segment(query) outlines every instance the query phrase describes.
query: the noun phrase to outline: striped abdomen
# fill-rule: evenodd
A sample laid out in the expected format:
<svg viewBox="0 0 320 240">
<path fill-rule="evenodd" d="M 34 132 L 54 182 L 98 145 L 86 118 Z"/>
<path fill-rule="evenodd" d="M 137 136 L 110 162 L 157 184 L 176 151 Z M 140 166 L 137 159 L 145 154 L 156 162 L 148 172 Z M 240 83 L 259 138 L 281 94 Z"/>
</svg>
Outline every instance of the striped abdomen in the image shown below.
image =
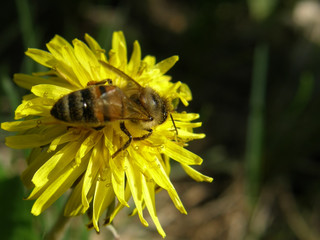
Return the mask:
<svg viewBox="0 0 320 240">
<path fill-rule="evenodd" d="M 50 114 L 57 119 L 65 122 L 76 123 L 89 123 L 97 125 L 101 124 L 110 119 L 105 119 L 102 107 L 98 100 L 100 96 L 108 91 L 108 88 L 115 88 L 112 86 L 104 86 L 100 85 L 83 89 L 78 91 L 73 92 L 63 97 L 57 101 L 51 110 Z"/>
</svg>

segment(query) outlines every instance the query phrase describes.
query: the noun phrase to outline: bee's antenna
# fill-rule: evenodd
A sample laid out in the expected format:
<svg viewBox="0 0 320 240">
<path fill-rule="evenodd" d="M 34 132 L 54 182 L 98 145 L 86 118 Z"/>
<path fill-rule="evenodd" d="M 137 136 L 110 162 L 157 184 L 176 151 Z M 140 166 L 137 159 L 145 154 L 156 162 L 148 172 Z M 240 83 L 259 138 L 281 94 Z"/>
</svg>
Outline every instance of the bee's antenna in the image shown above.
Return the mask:
<svg viewBox="0 0 320 240">
<path fill-rule="evenodd" d="M 176 132 L 176 136 L 178 136 L 178 131 L 173 118 L 171 113 L 170 112 L 170 117 Z"/>
<path fill-rule="evenodd" d="M 120 77 L 124 78 L 125 79 L 129 80 L 133 82 L 140 88 L 142 88 L 142 86 L 136 81 L 129 76 L 127 74 L 120 70 L 114 67 L 108 63 L 104 61 L 99 60 L 100 63 L 105 67 Z"/>
</svg>

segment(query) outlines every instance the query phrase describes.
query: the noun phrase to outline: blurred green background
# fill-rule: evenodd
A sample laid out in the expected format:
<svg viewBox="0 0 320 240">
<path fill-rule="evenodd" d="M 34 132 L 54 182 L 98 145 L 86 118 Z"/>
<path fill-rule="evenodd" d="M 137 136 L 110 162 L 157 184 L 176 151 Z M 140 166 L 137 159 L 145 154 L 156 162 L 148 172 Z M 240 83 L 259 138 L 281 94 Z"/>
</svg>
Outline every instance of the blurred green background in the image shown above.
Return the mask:
<svg viewBox="0 0 320 240">
<path fill-rule="evenodd" d="M 310 0 L 249 0 L 245 1 L 229 0 L 176 0 L 108 1 L 15 0 L 2 2 L 0 34 L 0 122 L 13 120 L 15 109 L 26 92 L 12 83 L 12 75 L 17 72 L 29 73 L 45 70 L 23 55 L 28 47 L 46 49 L 45 44 L 57 33 L 70 41 L 75 38 L 83 39 L 85 33 L 90 33 L 106 50 L 110 48 L 112 32 L 116 30 L 124 30 L 130 54 L 133 41 L 139 39 L 143 55 L 150 54 L 156 56 L 158 61 L 176 54 L 180 56 L 180 60 L 169 73 L 174 80 L 188 83 L 193 93 L 193 100 L 187 110 L 200 113 L 203 127 L 197 131 L 206 133 L 206 139 L 190 143 L 189 149 L 201 156 L 205 161 L 198 169 L 216 180 L 212 183 L 194 183 L 174 162 L 171 178 L 188 212 L 188 216 L 182 215 L 176 210 L 165 192 L 159 193 L 156 198 L 158 215 L 169 240 L 192 239 L 200 240 L 223 239 L 237 240 L 244 239 L 320 239 L 320 80 L 320 2 Z M 4 146 L 4 138 L 10 134 L 0 129 L 0 239 L 42 239 L 57 217 L 65 201 L 64 197 L 39 217 L 32 216 L 30 212 L 32 201 L 21 200 L 28 195 L 18 176 L 26 166 L 25 161 L 28 151 L 14 151 Z M 144 228 L 136 217 L 127 217 L 128 211 L 124 210 L 115 220 L 115 227 L 122 239 L 161 239 L 154 227 Z M 88 219 L 84 216 L 76 218 L 71 222 L 64 239 L 113 239 L 109 230 L 103 229 L 101 235 L 85 230 Z"/>
</svg>

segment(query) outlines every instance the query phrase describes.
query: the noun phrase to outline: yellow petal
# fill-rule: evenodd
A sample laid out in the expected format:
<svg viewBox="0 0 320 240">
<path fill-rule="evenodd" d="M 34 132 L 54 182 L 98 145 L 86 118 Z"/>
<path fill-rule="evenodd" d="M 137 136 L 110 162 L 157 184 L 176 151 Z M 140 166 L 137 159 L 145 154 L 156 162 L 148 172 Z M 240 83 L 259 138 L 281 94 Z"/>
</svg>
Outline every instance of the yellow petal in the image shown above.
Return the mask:
<svg viewBox="0 0 320 240">
<path fill-rule="evenodd" d="M 97 181 L 96 187 L 94 195 L 93 208 L 93 219 L 92 217 L 93 224 L 96 230 L 99 232 L 99 228 L 98 223 L 100 217 L 105 210 L 115 199 L 115 195 L 112 187 L 111 178 L 111 173 L 110 169 L 105 169 L 100 177 L 100 180 Z"/>
<path fill-rule="evenodd" d="M 17 73 L 19 74 L 14 74 L 14 82 L 19 86 L 26 89 L 31 89 L 32 86 L 43 83 L 45 80 L 46 79 L 36 76 L 34 76 L 26 74 L 21 74 Z"/>
<path fill-rule="evenodd" d="M 51 69 L 49 69 L 49 70 L 41 72 L 34 72 L 33 71 L 32 76 L 41 77 L 49 77 L 56 76 L 56 74 L 55 70 Z M 45 81 L 47 78 L 44 78 Z"/>
<path fill-rule="evenodd" d="M 115 217 L 124 206 L 127 206 L 123 204 L 119 201 L 117 205 L 111 214 L 109 219 L 107 219 L 106 223 L 105 221 L 105 225 L 111 223 Z M 126 185 L 125 190 L 125 200 L 126 202 L 130 199 L 131 195 L 130 189 L 128 185 Z"/>
<path fill-rule="evenodd" d="M 171 122 L 173 121 L 168 121 L 163 124 L 157 128 L 157 133 L 155 134 L 159 135 L 164 136 L 169 139 L 178 139 L 183 142 L 187 142 L 196 139 L 201 139 L 205 137 L 205 134 L 199 133 L 193 133 L 191 129 L 201 126 L 201 123 L 192 123 L 186 122 L 174 121 L 175 124 L 177 128 L 178 134 L 177 136 L 173 123 Z"/>
<path fill-rule="evenodd" d="M 26 74 L 16 73 L 18 74 L 14 74 L 14 78 L 13 79 L 14 81 L 17 85 L 26 89 L 31 89 L 33 85 L 34 86 L 40 84 L 47 84 L 54 85 L 62 87 L 67 88 L 73 91 L 77 89 L 73 86 L 67 83 L 66 80 L 58 77 L 54 77 L 44 78 L 40 76 L 40 74 L 34 75 L 36 76 Z"/>
<path fill-rule="evenodd" d="M 158 218 L 157 215 L 155 207 L 155 195 L 154 188 L 155 186 L 153 181 L 146 181 L 145 177 L 142 174 L 142 182 L 141 180 L 142 186 L 142 190 L 146 206 L 151 217 L 160 235 L 164 238 L 166 235 L 163 229 L 162 228 Z"/>
<path fill-rule="evenodd" d="M 73 53 L 73 49 L 71 45 L 62 38 L 61 37 L 57 35 L 52 41 L 47 44 L 47 47 L 52 54 L 52 58 L 49 63 L 52 68 L 63 78 L 69 82 L 70 84 L 79 87 L 87 86 L 86 85 L 82 85 L 78 79 L 72 68 L 72 63 L 74 63 L 74 56 L 73 58 L 69 55 Z"/>
<path fill-rule="evenodd" d="M 48 152 L 55 151 L 59 144 L 60 145 L 69 142 L 71 142 L 78 141 L 80 136 L 79 137 L 79 132 L 76 132 L 79 130 L 72 131 L 70 130 L 64 134 L 60 135 L 53 140 L 50 145 L 49 148 Z M 85 130 L 81 130 L 81 135 L 86 135 L 87 131 Z"/>
<path fill-rule="evenodd" d="M 148 56 L 145 56 L 143 60 L 142 59 L 143 63 L 145 63 L 149 69 L 150 68 L 151 68 L 155 65 L 156 59 L 154 56 L 146 55 Z"/>
<path fill-rule="evenodd" d="M 60 128 L 55 126 L 46 128 L 44 131 L 37 134 L 27 134 L 23 135 L 11 136 L 7 137 L 5 142 L 7 146 L 12 148 L 19 149 L 32 148 L 37 147 L 44 146 L 48 144 L 55 138 L 63 132 L 65 131 L 65 128 Z"/>
<path fill-rule="evenodd" d="M 81 194 L 83 187 L 84 178 L 82 176 L 81 179 L 77 184 L 75 188 L 73 188 L 73 190 L 69 198 L 65 208 L 64 211 L 64 215 L 67 216 L 75 216 L 81 214 L 83 214 L 89 209 L 83 205 L 82 202 Z M 87 198 L 89 203 L 91 202 L 93 198 L 93 194 L 95 186 L 94 184 L 88 193 L 87 196 Z"/>
<path fill-rule="evenodd" d="M 107 61 L 105 53 L 105 50 L 101 48 L 99 44 L 88 34 L 85 34 L 85 39 L 91 49 L 96 56 L 97 58 L 98 59 L 106 62 Z"/>
<path fill-rule="evenodd" d="M 160 149 L 160 151 L 167 155 L 171 158 L 181 163 L 183 163 L 189 165 L 199 165 L 201 164 L 203 160 L 198 156 L 190 151 L 180 146 L 176 143 L 169 140 L 170 141 L 166 141 L 165 145 L 163 145 Z"/>
<path fill-rule="evenodd" d="M 31 211 L 33 215 L 38 215 L 41 213 L 60 197 L 64 192 L 70 188 L 79 176 L 83 173 L 86 168 L 88 162 L 88 158 L 87 158 L 78 166 L 73 165 L 75 164 L 70 163 L 66 168 L 60 175 L 59 178 L 56 178 L 55 181 L 50 184 L 41 195 L 35 202 L 33 206 Z"/>
<path fill-rule="evenodd" d="M 118 68 L 123 71 L 126 71 L 127 59 L 127 51 L 125 38 L 123 32 L 119 31 L 113 33 L 112 42 L 112 49 L 114 53 L 111 57 L 110 55 L 110 61 L 109 59 L 110 64 Z"/>
<path fill-rule="evenodd" d="M 162 188 L 167 190 L 172 200 L 179 211 L 185 214 L 186 214 L 186 211 L 177 193 L 168 176 L 164 168 L 163 169 L 163 165 L 160 161 L 161 157 L 156 155 L 152 157 L 152 152 L 147 152 L 147 149 L 146 151 L 142 151 L 143 156 L 144 155 L 145 159 L 147 159 L 149 176 L 152 176 L 152 178 L 155 182 L 158 185 Z"/>
<path fill-rule="evenodd" d="M 156 183 L 157 184 L 164 189 L 169 190 L 174 188 L 162 165 L 160 161 L 159 162 L 160 155 L 155 155 L 153 149 L 153 152 L 150 152 L 146 149 L 141 152 L 145 160 L 145 164 L 147 165 L 147 170 L 152 178 Z"/>
<path fill-rule="evenodd" d="M 205 138 L 206 135 L 201 133 L 202 134 L 195 133 L 188 131 L 182 130 L 184 129 L 179 129 L 178 132 L 178 137 L 179 139 L 183 139 L 184 142 L 186 142 L 196 139 L 201 139 Z"/>
<path fill-rule="evenodd" d="M 192 94 L 190 89 L 187 84 L 182 83 L 179 90 L 179 95 L 180 99 L 185 106 L 188 106 L 188 101 L 191 101 L 192 99 Z"/>
<path fill-rule="evenodd" d="M 36 97 L 37 98 L 30 99 L 22 102 L 17 108 L 15 112 L 15 120 L 20 119 L 31 115 L 34 116 L 44 116 L 48 117 L 51 116 L 50 113 L 52 106 L 55 102 L 55 100 Z"/>
<path fill-rule="evenodd" d="M 54 38 L 53 40 L 48 43 L 46 45 L 48 49 L 53 56 L 55 58 L 51 61 L 54 62 L 54 69 L 58 71 L 58 68 L 64 68 L 68 70 L 65 72 L 72 73 L 73 73 L 71 67 L 71 63 L 70 63 L 68 58 L 65 58 L 65 54 L 66 50 L 63 49 L 69 49 L 69 51 L 73 51 L 73 50 L 72 46 L 68 43 L 60 45 L 58 42 L 60 41 L 53 41 L 58 38 Z"/>
<path fill-rule="evenodd" d="M 76 57 L 81 65 L 89 75 L 90 80 L 100 80 L 100 64 L 98 60 L 91 50 L 88 47 L 88 46 L 81 41 L 77 39 L 76 38 L 73 42 L 74 46 L 74 52 Z"/>
<path fill-rule="evenodd" d="M 67 65 L 66 65 L 64 61 L 60 61 L 56 63 L 55 68 L 57 75 L 66 80 L 69 84 L 73 86 L 77 89 L 79 89 L 83 88 L 87 86 L 87 84 L 83 85 L 78 79 L 78 78 L 71 67 Z"/>
<path fill-rule="evenodd" d="M 60 46 L 60 48 L 57 49 L 59 53 L 59 50 L 61 50 L 61 47 L 64 47 L 72 48 L 71 44 L 69 42 L 59 35 L 55 35 L 53 39 L 49 42 L 49 44 L 53 44 L 57 46 Z M 50 51 L 51 53 L 51 50 Z"/>
<path fill-rule="evenodd" d="M 25 186 L 28 188 L 34 187 L 34 184 L 32 183 L 32 179 L 34 175 L 37 171 L 47 160 L 51 158 L 54 153 L 48 153 L 45 151 L 40 147 L 38 148 L 33 148 L 28 158 L 29 160 L 33 160 L 28 162 L 29 164 L 29 166 L 22 172 L 21 177 L 22 180 Z"/>
<path fill-rule="evenodd" d="M 102 151 L 100 151 L 101 147 L 100 144 L 102 144 L 99 140 L 99 144 L 95 145 L 95 146 L 92 151 L 88 165 L 84 176 L 84 180 L 83 184 L 81 197 L 84 208 L 87 209 L 89 208 L 89 202 L 87 198 L 88 193 L 89 191 L 95 183 L 97 179 L 97 174 L 100 168 L 100 167 L 97 160 Z"/>
<path fill-rule="evenodd" d="M 30 120 L 17 121 L 11 122 L 7 122 L 1 123 L 1 128 L 7 131 L 24 131 L 32 128 L 39 127 L 42 125 L 45 125 L 51 122 L 52 122 L 52 118 L 43 117 L 39 117 L 41 118 L 38 118 Z"/>
<path fill-rule="evenodd" d="M 187 214 L 187 212 L 184 207 L 175 189 L 171 189 L 173 190 L 168 190 L 168 193 L 176 208 L 183 214 Z"/>
<path fill-rule="evenodd" d="M 22 102 L 28 101 L 33 99 L 37 98 L 34 94 L 30 93 L 31 94 L 24 95 L 22 98 Z"/>
<path fill-rule="evenodd" d="M 172 115 L 174 120 L 176 121 L 180 121 L 189 122 L 195 120 L 199 118 L 199 114 L 193 113 L 181 113 L 173 112 Z"/>
<path fill-rule="evenodd" d="M 213 178 L 206 176 L 197 171 L 189 166 L 185 164 L 181 164 L 181 165 L 187 174 L 196 181 L 199 182 L 204 182 L 202 181 L 208 182 L 212 182 L 213 180 Z"/>
<path fill-rule="evenodd" d="M 126 173 L 127 179 L 132 195 L 135 204 L 140 220 L 143 225 L 147 227 L 148 226 L 148 222 L 144 219 L 143 214 L 143 202 L 141 180 L 141 173 L 135 169 L 134 170 L 134 166 L 128 158 L 125 164 L 126 164 Z"/>
<path fill-rule="evenodd" d="M 46 45 L 48 49 L 55 59 L 60 60 L 64 60 L 64 57 L 62 49 L 65 48 L 73 49 L 70 43 L 60 36 L 59 35 L 55 35 L 53 39 L 48 43 Z"/>
<path fill-rule="evenodd" d="M 163 163 L 163 165 L 165 169 L 168 176 L 170 176 L 171 168 L 170 162 L 170 158 L 168 156 L 164 155 L 162 155 Z"/>
<path fill-rule="evenodd" d="M 139 44 L 136 40 L 133 45 L 133 51 L 130 60 L 128 64 L 128 72 L 131 77 L 135 78 L 138 73 L 139 69 L 140 71 L 141 57 L 141 49 Z"/>
<path fill-rule="evenodd" d="M 111 153 L 114 151 L 113 137 L 114 135 L 112 127 L 111 127 L 108 126 L 103 129 L 104 136 L 105 146 L 108 150 L 110 154 Z"/>
<path fill-rule="evenodd" d="M 76 216 L 86 211 L 85 207 L 82 204 L 82 200 L 80 196 L 81 196 L 82 189 L 84 178 L 82 177 L 81 179 L 73 190 L 68 200 L 64 210 L 64 215 L 69 217 L 74 216 Z"/>
<path fill-rule="evenodd" d="M 141 151 L 137 144 L 133 146 L 135 147 L 128 149 L 130 156 L 131 159 L 134 159 L 134 164 L 142 174 L 147 175 L 149 178 L 148 173 L 148 165 L 146 164 L 146 160 L 142 157 L 139 151 Z M 138 150 L 135 150 L 136 149 Z"/>
<path fill-rule="evenodd" d="M 177 56 L 174 56 L 170 57 L 156 64 L 154 67 L 155 68 L 159 69 L 159 71 L 160 75 L 161 75 L 165 74 L 168 70 L 172 68 L 174 65 L 179 59 L 179 57 Z"/>
<path fill-rule="evenodd" d="M 110 159 L 110 166 L 112 174 L 111 176 L 112 184 L 115 194 L 117 197 L 120 203 L 128 207 L 130 207 L 125 199 L 125 173 L 123 167 L 123 158 L 117 157 L 114 159 Z"/>
<path fill-rule="evenodd" d="M 189 122 L 175 121 L 175 125 L 179 128 L 197 128 L 202 126 L 202 123 L 200 122 Z"/>
<path fill-rule="evenodd" d="M 48 183 L 47 182 L 57 178 L 59 177 L 61 171 L 63 171 L 68 164 L 74 160 L 76 151 L 80 146 L 81 142 L 72 142 L 64 146 L 61 150 L 57 152 L 41 166 L 38 170 L 34 175 L 32 179 L 32 182 L 37 186 L 43 186 Z"/>
<path fill-rule="evenodd" d="M 38 84 L 40 85 L 33 86 L 31 90 L 31 92 L 35 94 L 36 96 L 46 98 L 52 99 L 56 101 L 58 100 L 65 95 L 69 94 L 72 90 L 71 90 L 68 88 L 66 88 L 54 85 L 46 84 Z"/>
<path fill-rule="evenodd" d="M 81 83 L 79 84 L 84 87 L 87 86 L 87 83 L 92 80 L 89 73 L 80 65 L 78 60 L 75 55 L 74 50 L 71 48 L 64 47 L 63 49 L 62 47 L 62 51 L 64 59 L 64 60 L 71 68 L 76 77 L 73 81 Z"/>
<path fill-rule="evenodd" d="M 37 49 L 30 48 L 24 53 L 35 61 L 39 63 L 44 66 L 51 68 L 53 67 L 51 62 L 53 59 L 53 57 L 49 52 Z"/>
<path fill-rule="evenodd" d="M 87 137 L 85 137 L 85 139 L 81 145 L 79 149 L 76 153 L 76 163 L 78 164 L 85 155 L 97 144 L 102 136 L 102 135 L 100 132 L 96 131 L 91 131 Z M 85 136 L 83 132 L 81 134 Z"/>
</svg>

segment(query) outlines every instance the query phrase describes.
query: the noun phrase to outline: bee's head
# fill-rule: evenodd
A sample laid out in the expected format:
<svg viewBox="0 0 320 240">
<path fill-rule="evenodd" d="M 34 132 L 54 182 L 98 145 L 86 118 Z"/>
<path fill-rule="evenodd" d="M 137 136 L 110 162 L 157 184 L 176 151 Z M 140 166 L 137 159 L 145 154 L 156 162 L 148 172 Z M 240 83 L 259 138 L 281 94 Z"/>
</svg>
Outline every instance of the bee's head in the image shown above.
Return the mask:
<svg viewBox="0 0 320 240">
<path fill-rule="evenodd" d="M 142 90 L 142 91 L 139 98 L 140 103 L 148 113 L 149 115 L 150 120 L 145 122 L 143 126 L 149 126 L 149 128 L 162 124 L 167 118 L 169 109 L 166 99 L 160 97 L 158 93 L 151 88 L 147 87 Z"/>
</svg>

